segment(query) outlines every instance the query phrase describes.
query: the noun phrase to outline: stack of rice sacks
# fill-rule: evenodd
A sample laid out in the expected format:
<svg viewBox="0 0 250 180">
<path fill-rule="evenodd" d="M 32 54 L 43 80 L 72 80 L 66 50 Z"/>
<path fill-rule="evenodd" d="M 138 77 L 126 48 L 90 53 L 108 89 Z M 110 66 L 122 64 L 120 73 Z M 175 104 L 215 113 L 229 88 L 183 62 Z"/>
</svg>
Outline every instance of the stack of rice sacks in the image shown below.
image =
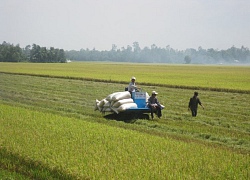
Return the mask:
<svg viewBox="0 0 250 180">
<path fill-rule="evenodd" d="M 131 97 L 131 96 L 130 92 L 126 91 L 122 92 L 116 92 L 109 95 L 105 98 L 100 101 L 98 100 L 96 100 L 95 105 L 95 109 L 93 110 L 98 110 L 101 112 L 114 112 L 118 114 L 118 113 L 126 110 L 130 108 L 137 108 L 137 104 L 135 103 Z"/>
</svg>

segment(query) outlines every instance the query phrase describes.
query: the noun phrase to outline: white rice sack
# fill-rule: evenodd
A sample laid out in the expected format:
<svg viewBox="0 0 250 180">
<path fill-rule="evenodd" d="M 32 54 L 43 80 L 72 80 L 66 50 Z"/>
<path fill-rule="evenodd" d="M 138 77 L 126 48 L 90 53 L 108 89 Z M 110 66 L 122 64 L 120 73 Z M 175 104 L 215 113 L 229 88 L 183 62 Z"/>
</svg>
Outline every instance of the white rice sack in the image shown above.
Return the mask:
<svg viewBox="0 0 250 180">
<path fill-rule="evenodd" d="M 118 100 L 131 98 L 131 96 L 130 92 L 126 91 L 122 92 L 120 92 L 116 94 L 113 96 L 112 97 L 112 101 L 118 101 Z"/>
<path fill-rule="evenodd" d="M 104 103 L 105 105 L 108 101 L 106 99 L 102 99 L 98 104 L 97 107 L 99 111 L 102 111 L 104 107 Z"/>
<path fill-rule="evenodd" d="M 111 112 L 112 111 L 111 108 L 107 107 L 104 107 L 102 110 L 102 112 Z"/>
<path fill-rule="evenodd" d="M 100 106 L 102 108 L 106 102 L 109 102 L 105 99 L 102 99 L 99 104 L 99 108 Z"/>
<path fill-rule="evenodd" d="M 99 106 L 97 107 L 100 112 L 101 112 L 103 108 Z"/>
<path fill-rule="evenodd" d="M 108 101 L 112 101 L 112 97 L 115 96 L 115 95 L 120 93 L 121 92 L 116 92 L 114 93 L 113 93 L 107 96 L 106 99 Z"/>
<path fill-rule="evenodd" d="M 112 107 L 117 108 L 123 104 L 129 103 L 133 103 L 133 99 L 131 98 L 127 99 L 123 99 L 116 101 L 117 102 L 113 101 L 111 102 L 116 102 L 112 105 Z"/>
<path fill-rule="evenodd" d="M 117 108 L 111 107 L 109 108 L 114 112 L 118 114 L 119 112 L 118 113 Z"/>
<path fill-rule="evenodd" d="M 111 107 L 114 106 L 112 105 L 118 101 L 111 101 L 110 104 Z"/>
<path fill-rule="evenodd" d="M 120 112 L 124 111 L 130 108 L 137 108 L 137 104 L 135 103 L 125 103 L 127 104 L 123 104 L 117 108 L 117 111 Z"/>
<path fill-rule="evenodd" d="M 110 102 L 108 101 L 107 100 L 103 106 L 104 107 L 110 107 Z"/>
<path fill-rule="evenodd" d="M 96 99 L 95 104 L 95 108 L 94 109 L 95 111 L 98 110 L 98 107 L 100 103 L 100 101 Z"/>
</svg>

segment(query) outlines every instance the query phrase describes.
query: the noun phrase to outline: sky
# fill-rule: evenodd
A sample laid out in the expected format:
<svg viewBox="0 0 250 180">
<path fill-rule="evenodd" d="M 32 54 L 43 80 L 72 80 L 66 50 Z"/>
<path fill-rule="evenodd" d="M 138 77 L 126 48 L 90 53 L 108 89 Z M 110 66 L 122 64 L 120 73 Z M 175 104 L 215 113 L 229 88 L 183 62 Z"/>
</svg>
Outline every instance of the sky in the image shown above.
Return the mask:
<svg viewBox="0 0 250 180">
<path fill-rule="evenodd" d="M 158 47 L 164 48 L 168 46 L 177 50 L 184 50 L 188 48 L 198 49 L 200 47 L 207 49 L 211 48 L 221 50 L 225 50 L 233 46 L 240 48 L 242 46 L 250 48 L 250 0 L 0 0 L 0 44 L 4 41 L 15 45 L 18 44 L 22 47 L 29 45 L 36 44 L 45 47 L 50 47 L 61 48 L 65 50 L 78 50 L 82 49 L 111 50 L 113 43 L 120 49 L 128 46 L 133 46 L 133 42 L 138 42 L 141 48 L 150 47 L 154 44 Z"/>
</svg>

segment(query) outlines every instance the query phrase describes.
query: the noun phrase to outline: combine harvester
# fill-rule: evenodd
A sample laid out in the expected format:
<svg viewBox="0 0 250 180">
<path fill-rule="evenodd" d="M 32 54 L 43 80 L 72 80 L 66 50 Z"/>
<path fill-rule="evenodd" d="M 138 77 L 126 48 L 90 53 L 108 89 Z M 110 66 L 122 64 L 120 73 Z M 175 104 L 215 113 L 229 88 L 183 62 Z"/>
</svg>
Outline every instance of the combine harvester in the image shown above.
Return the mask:
<svg viewBox="0 0 250 180">
<path fill-rule="evenodd" d="M 100 101 L 96 99 L 96 103 L 95 110 L 99 110 L 101 112 L 105 114 L 106 112 L 113 114 L 113 117 L 121 119 L 139 119 L 137 118 L 149 119 L 149 117 L 148 113 L 150 113 L 150 109 L 147 105 L 148 98 L 150 97 L 147 92 L 142 92 L 144 91 L 138 92 L 132 92 L 132 98 L 130 92 L 126 91 L 122 92 L 116 92 L 109 95 L 105 98 Z M 161 107 L 164 108 L 164 106 Z"/>
</svg>

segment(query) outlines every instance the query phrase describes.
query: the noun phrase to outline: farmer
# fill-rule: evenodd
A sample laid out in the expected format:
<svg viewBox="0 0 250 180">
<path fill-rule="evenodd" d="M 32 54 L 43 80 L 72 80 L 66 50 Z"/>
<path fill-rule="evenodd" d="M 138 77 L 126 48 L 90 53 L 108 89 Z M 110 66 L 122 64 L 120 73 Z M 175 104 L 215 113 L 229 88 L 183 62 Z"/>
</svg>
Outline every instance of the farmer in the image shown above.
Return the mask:
<svg viewBox="0 0 250 180">
<path fill-rule="evenodd" d="M 191 110 L 192 116 L 195 117 L 197 116 L 198 103 L 204 110 L 204 107 L 201 102 L 199 98 L 198 97 L 198 92 L 194 92 L 194 96 L 190 98 L 188 108 L 188 110 Z"/>
<path fill-rule="evenodd" d="M 150 109 L 151 113 L 151 117 L 153 120 L 154 116 L 154 114 L 155 112 L 159 119 L 160 117 L 161 119 L 162 113 L 161 114 L 162 107 L 158 100 L 156 96 L 157 96 L 158 93 L 156 91 L 152 91 L 152 93 L 148 100 L 148 106 Z"/>
<path fill-rule="evenodd" d="M 131 80 L 130 84 L 129 82 L 128 90 L 131 94 L 132 96 L 132 92 L 133 92 L 137 91 L 137 87 L 135 83 L 136 79 L 135 77 L 132 77 Z"/>
</svg>

